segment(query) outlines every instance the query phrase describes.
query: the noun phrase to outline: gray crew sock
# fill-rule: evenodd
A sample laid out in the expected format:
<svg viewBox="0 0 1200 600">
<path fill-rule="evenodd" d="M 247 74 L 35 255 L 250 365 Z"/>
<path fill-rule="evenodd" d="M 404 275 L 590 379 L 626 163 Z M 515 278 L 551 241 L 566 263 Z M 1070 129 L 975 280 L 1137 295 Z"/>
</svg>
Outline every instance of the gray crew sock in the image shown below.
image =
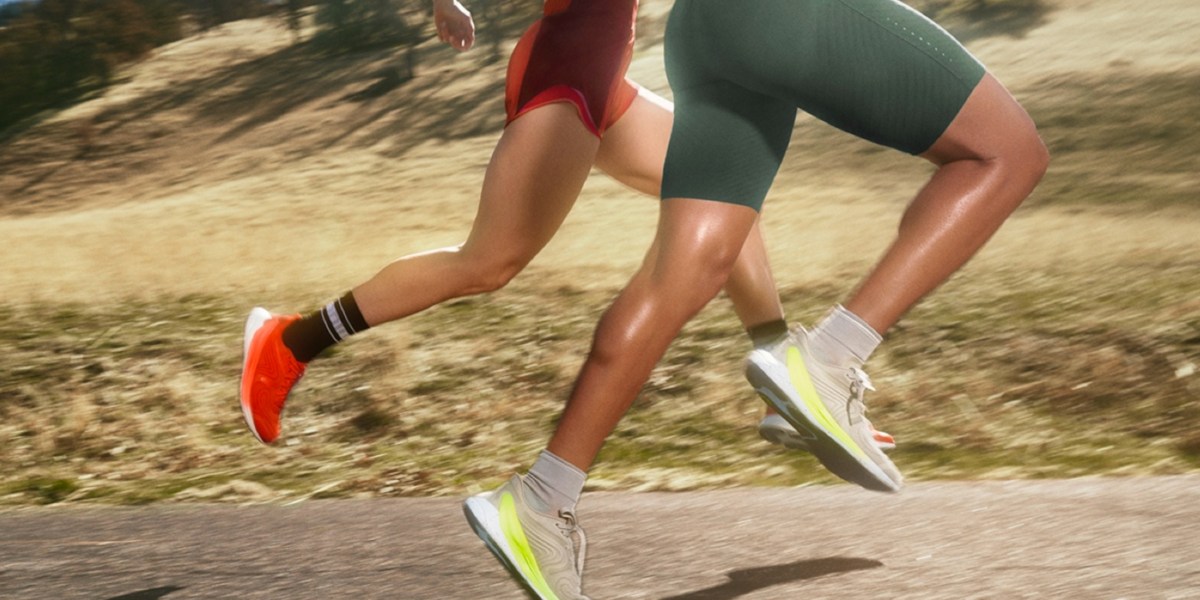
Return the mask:
<svg viewBox="0 0 1200 600">
<path fill-rule="evenodd" d="M 811 351 L 820 357 L 824 363 L 845 367 L 861 367 L 882 341 L 882 336 L 859 317 L 847 310 L 842 305 L 837 305 L 815 326 L 809 337 Z"/>
<path fill-rule="evenodd" d="M 545 506 L 550 514 L 556 515 L 563 510 L 573 511 L 581 495 L 587 474 L 568 462 L 547 450 L 543 450 L 523 480 L 526 490 L 540 505 Z"/>
</svg>

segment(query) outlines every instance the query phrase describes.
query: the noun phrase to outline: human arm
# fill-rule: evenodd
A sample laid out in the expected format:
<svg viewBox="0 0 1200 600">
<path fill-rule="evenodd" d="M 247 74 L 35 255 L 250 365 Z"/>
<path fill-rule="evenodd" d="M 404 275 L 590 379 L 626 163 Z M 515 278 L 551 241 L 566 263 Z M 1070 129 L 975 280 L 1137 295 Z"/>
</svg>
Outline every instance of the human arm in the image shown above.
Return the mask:
<svg viewBox="0 0 1200 600">
<path fill-rule="evenodd" d="M 470 12 L 457 0 L 433 0 L 433 16 L 439 39 L 459 51 L 464 51 L 472 47 L 475 39 L 475 26 Z"/>
</svg>

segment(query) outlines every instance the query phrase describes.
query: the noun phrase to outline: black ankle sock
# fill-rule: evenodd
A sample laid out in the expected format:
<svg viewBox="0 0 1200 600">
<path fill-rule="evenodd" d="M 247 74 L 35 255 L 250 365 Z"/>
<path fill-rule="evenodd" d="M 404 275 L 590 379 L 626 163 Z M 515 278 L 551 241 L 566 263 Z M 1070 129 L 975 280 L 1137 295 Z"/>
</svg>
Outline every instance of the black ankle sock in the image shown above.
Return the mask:
<svg viewBox="0 0 1200 600">
<path fill-rule="evenodd" d="M 286 328 L 282 333 L 282 341 L 292 352 L 296 359 L 302 362 L 309 362 L 327 348 L 343 340 L 352 335 L 366 331 L 369 327 L 356 303 L 352 292 L 348 292 L 341 298 L 303 317 Z"/>
<path fill-rule="evenodd" d="M 763 323 L 747 329 L 747 333 L 755 347 L 757 348 L 772 344 L 788 334 L 789 329 L 786 320 L 782 319 L 772 321 Z"/>
</svg>

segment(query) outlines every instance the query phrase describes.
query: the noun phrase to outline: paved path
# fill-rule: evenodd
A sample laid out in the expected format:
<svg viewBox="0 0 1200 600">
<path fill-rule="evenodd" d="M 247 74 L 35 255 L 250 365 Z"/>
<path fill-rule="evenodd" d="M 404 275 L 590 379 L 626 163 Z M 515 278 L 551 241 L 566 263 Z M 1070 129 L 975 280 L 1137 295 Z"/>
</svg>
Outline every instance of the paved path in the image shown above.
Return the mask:
<svg viewBox="0 0 1200 600">
<path fill-rule="evenodd" d="M 1082 599 L 1200 598 L 1200 476 L 1162 478 L 915 484 L 897 497 L 871 493 L 847 485 L 669 494 L 594 493 L 585 497 L 580 516 L 589 533 L 588 592 L 595 599 L 716 600 L 862 598 L 962 599 L 973 598 L 1047 598 Z M 328 599 L 351 598 L 440 599 L 519 599 L 523 597 L 465 525 L 456 498 L 313 502 L 293 506 L 163 505 L 138 508 L 68 507 L 0 511 L 0 598 L 132 600 L 215 598 Z"/>
</svg>

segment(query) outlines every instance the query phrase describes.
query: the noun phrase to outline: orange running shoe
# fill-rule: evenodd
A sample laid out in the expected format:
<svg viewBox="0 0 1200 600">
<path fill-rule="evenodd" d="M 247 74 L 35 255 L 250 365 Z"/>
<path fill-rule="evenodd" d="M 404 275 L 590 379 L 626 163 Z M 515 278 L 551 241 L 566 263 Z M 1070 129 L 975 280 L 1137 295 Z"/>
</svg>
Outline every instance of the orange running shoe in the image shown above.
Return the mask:
<svg viewBox="0 0 1200 600">
<path fill-rule="evenodd" d="M 307 364 L 297 360 L 291 351 L 283 343 L 281 335 L 286 327 L 299 319 L 300 315 L 275 316 L 264 308 L 255 307 L 250 313 L 245 326 L 244 345 L 244 359 L 240 390 L 241 405 L 245 421 L 256 438 L 265 444 L 270 444 L 278 437 L 280 430 L 280 416 L 290 391 L 304 373 Z"/>
</svg>

